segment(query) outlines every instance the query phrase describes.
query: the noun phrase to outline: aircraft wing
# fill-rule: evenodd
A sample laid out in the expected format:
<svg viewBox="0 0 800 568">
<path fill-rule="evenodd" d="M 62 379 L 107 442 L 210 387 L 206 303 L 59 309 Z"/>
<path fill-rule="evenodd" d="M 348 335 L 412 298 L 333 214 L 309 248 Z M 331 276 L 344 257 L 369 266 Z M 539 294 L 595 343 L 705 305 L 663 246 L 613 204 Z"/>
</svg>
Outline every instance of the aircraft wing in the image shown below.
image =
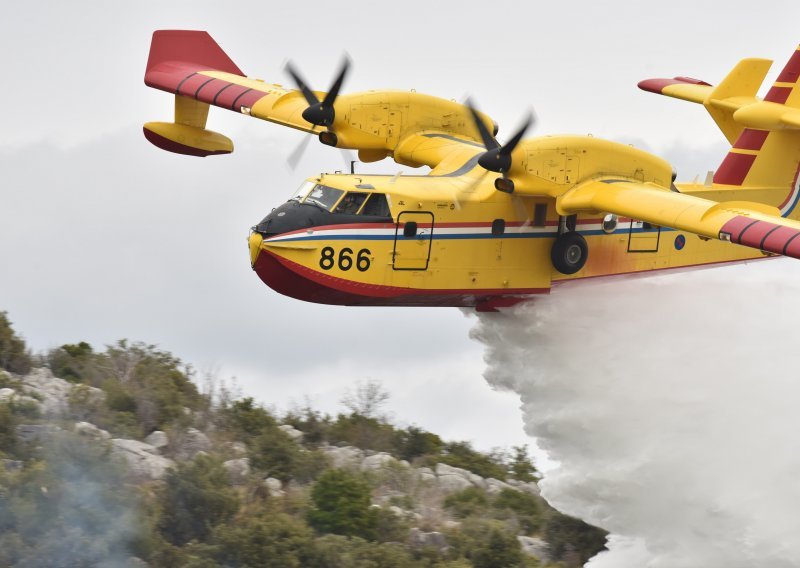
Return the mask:
<svg viewBox="0 0 800 568">
<path fill-rule="evenodd" d="M 750 202 L 717 202 L 672 191 L 657 185 L 624 179 L 600 179 L 586 182 L 564 193 L 556 202 L 560 214 L 567 215 L 583 211 L 606 212 L 696 234 L 702 237 L 719 239 L 776 254 L 800 258 L 800 222 L 781 217 L 778 209 L 763 204 Z"/>
<path fill-rule="evenodd" d="M 206 31 L 162 30 L 154 32 L 145 77 L 146 85 L 175 95 L 175 119 L 173 123 L 153 122 L 145 124 L 145 137 L 160 148 L 179 153 L 200 156 L 229 153 L 234 149 L 229 138 L 205 129 L 209 106 L 214 106 L 318 135 L 328 130 L 335 133 L 334 146 L 359 150 L 359 160 L 367 162 L 392 157 L 399 163 L 415 167 L 424 165 L 454 170 L 484 148 L 479 143 L 480 138 L 468 109 L 462 104 L 410 91 L 373 91 L 338 96 L 334 101 L 335 119 L 330 129 L 307 122 L 301 115 L 310 105 L 301 91 L 249 77 L 234 63 Z M 495 126 L 490 118 L 480 114 L 489 129 Z M 327 93 L 312 91 L 321 102 Z"/>
</svg>

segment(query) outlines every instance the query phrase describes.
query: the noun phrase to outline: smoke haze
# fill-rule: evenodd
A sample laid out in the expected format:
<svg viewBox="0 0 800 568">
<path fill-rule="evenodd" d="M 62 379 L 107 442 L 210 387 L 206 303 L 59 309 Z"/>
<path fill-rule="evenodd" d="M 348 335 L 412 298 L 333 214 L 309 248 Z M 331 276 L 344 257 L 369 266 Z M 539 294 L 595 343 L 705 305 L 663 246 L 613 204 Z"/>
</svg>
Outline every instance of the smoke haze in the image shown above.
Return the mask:
<svg viewBox="0 0 800 568">
<path fill-rule="evenodd" d="M 800 304 L 800 269 L 783 259 L 709 271 L 556 290 L 552 295 L 499 314 L 481 314 L 471 336 L 485 345 L 486 379 L 493 387 L 520 394 L 526 430 L 556 464 L 542 482 L 543 495 L 555 508 L 610 531 L 609 550 L 588 562 L 590 568 L 800 567 L 800 506 L 799 379 L 797 371 L 797 315 Z"/>
</svg>

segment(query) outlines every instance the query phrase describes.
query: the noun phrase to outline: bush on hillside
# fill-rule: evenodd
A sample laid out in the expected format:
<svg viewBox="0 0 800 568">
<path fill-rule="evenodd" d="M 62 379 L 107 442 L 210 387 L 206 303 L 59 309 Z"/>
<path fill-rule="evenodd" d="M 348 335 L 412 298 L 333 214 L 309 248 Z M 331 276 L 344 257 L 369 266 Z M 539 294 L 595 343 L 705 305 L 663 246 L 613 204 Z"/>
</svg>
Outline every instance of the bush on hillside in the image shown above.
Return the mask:
<svg viewBox="0 0 800 568">
<path fill-rule="evenodd" d="M 20 374 L 25 374 L 30 371 L 32 363 L 32 358 L 26 347 L 24 340 L 18 336 L 14 330 L 6 312 L 0 310 L 0 368 L 5 369 L 13 373 Z"/>
</svg>

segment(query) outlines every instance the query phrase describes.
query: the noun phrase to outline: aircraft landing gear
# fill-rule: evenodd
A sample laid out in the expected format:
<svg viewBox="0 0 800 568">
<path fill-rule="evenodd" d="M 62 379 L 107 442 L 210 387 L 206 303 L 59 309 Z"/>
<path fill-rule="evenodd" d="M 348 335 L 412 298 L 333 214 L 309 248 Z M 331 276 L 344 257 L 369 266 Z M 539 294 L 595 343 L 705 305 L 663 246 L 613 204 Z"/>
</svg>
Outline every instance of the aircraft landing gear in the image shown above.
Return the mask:
<svg viewBox="0 0 800 568">
<path fill-rule="evenodd" d="M 559 235 L 553 245 L 551 252 L 551 259 L 554 267 L 563 274 L 573 274 L 580 270 L 585 264 L 588 257 L 588 246 L 583 236 L 573 230 Z"/>
</svg>

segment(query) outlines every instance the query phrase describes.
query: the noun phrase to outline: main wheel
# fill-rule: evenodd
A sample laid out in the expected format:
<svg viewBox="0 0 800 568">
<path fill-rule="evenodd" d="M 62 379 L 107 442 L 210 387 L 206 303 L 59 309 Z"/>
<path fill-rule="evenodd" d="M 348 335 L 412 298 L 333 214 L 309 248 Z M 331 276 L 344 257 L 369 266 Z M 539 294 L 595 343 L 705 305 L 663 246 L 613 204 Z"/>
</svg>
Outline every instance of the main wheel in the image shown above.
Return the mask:
<svg viewBox="0 0 800 568">
<path fill-rule="evenodd" d="M 563 274 L 573 274 L 580 270 L 585 264 L 588 257 L 588 246 L 583 236 L 576 232 L 567 232 L 558 236 L 551 250 L 551 259 L 554 267 Z"/>
</svg>

